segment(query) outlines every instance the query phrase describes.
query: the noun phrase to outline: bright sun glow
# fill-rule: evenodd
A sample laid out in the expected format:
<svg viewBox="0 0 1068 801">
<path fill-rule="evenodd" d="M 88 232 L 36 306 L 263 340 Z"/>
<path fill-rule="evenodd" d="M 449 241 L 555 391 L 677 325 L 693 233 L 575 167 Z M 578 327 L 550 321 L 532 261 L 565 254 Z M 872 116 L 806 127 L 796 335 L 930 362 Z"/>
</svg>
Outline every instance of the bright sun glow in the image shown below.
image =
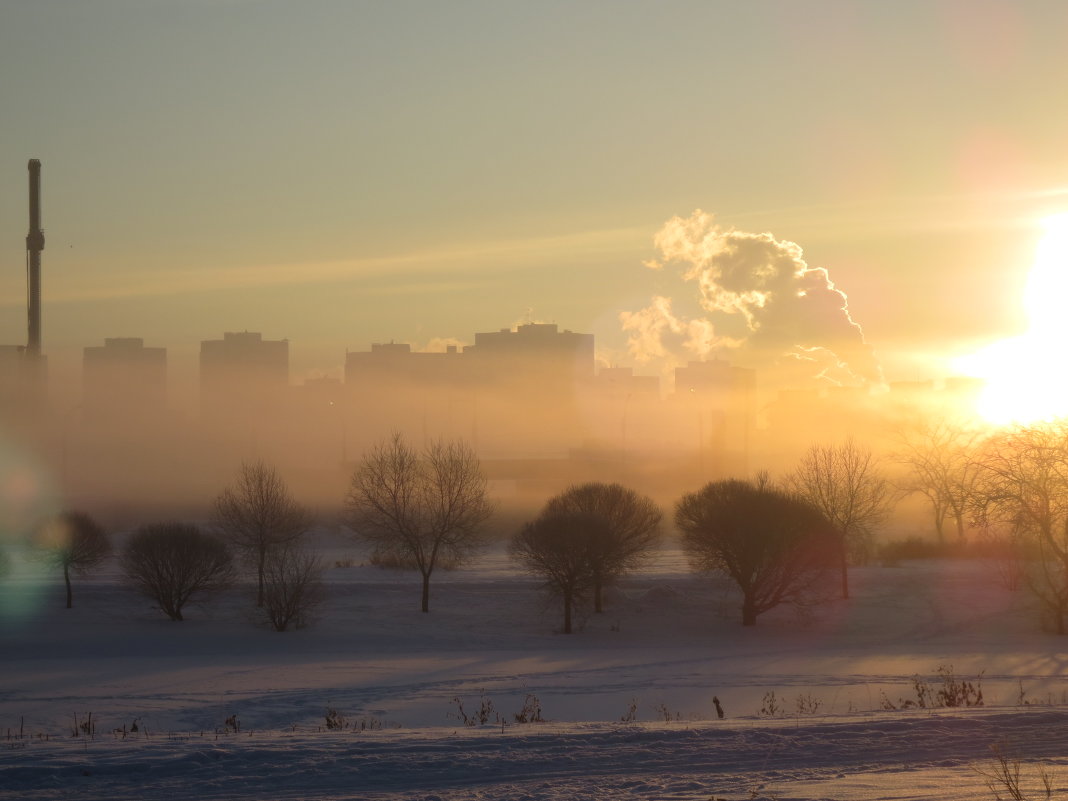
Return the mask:
<svg viewBox="0 0 1068 801">
<path fill-rule="evenodd" d="M 1044 219 L 1045 233 L 1039 243 L 1024 295 L 1024 304 L 1029 320 L 1029 329 L 1020 337 L 1002 340 L 976 353 L 962 357 L 953 364 L 958 370 L 986 380 L 986 385 L 978 404 L 978 412 L 992 423 L 1029 423 L 1068 415 L 1068 372 L 1064 368 L 1065 351 L 1068 347 L 1068 213 Z"/>
</svg>

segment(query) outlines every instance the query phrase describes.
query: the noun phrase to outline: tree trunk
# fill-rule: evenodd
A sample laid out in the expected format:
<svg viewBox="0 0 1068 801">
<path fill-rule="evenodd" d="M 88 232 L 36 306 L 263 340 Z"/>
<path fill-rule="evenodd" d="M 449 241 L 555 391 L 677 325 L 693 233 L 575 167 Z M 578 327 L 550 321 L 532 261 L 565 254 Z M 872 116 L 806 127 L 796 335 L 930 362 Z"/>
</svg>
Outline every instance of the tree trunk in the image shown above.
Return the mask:
<svg viewBox="0 0 1068 801">
<path fill-rule="evenodd" d="M 72 590 L 69 572 L 69 565 L 64 564 L 64 576 L 66 587 L 66 608 L 68 609 L 72 608 Z"/>
<path fill-rule="evenodd" d="M 430 575 L 424 573 L 422 577 L 422 591 L 421 610 L 424 614 L 429 612 L 429 593 Z"/>
<path fill-rule="evenodd" d="M 954 516 L 957 534 L 959 543 L 963 543 L 965 539 L 965 533 L 966 529 L 963 514 L 956 512 Z"/>
<path fill-rule="evenodd" d="M 602 580 L 596 579 L 594 586 L 594 609 L 595 613 L 603 613 L 602 594 Z"/>
<path fill-rule="evenodd" d="M 257 607 L 261 609 L 264 605 L 264 578 L 266 554 L 266 548 L 260 548 L 258 558 L 258 584 Z"/>
<path fill-rule="evenodd" d="M 840 563 L 841 569 L 842 599 L 849 599 L 848 561 L 847 548 L 844 538 L 841 547 Z"/>
<path fill-rule="evenodd" d="M 564 626 L 563 633 L 568 634 L 572 634 L 572 594 L 566 590 L 563 595 L 564 605 Z"/>
<path fill-rule="evenodd" d="M 944 543 L 944 514 L 936 511 L 934 515 L 937 540 L 940 545 Z"/>
<path fill-rule="evenodd" d="M 756 624 L 757 614 L 754 601 L 748 594 L 743 597 L 742 612 L 742 626 L 753 626 Z"/>
</svg>

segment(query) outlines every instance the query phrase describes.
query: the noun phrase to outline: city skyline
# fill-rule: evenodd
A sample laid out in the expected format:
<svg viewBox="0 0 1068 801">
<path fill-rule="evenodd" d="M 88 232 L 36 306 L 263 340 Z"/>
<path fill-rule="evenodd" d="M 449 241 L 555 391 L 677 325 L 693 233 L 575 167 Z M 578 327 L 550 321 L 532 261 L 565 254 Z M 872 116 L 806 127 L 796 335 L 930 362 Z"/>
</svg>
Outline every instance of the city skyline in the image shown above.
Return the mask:
<svg viewBox="0 0 1068 801">
<path fill-rule="evenodd" d="M 875 393 L 870 385 L 761 393 L 759 372 L 714 357 L 677 366 L 667 387 L 655 376 L 636 375 L 630 367 L 596 368 L 593 335 L 560 329 L 554 324 L 531 323 L 474 335 L 475 345 L 433 353 L 414 351 L 404 343 L 373 343 L 369 350 L 347 352 L 344 377 L 290 381 L 288 341 L 267 339 L 260 332 L 232 332 L 201 341 L 198 378 L 193 386 L 177 386 L 169 374 L 167 351 L 136 338 L 117 338 L 84 348 L 82 386 L 51 404 L 19 407 L 16 397 L 3 399 L 11 421 L 21 421 L 9 445 L 33 448 L 67 498 L 108 508 L 157 502 L 161 496 L 189 511 L 203 503 L 203 487 L 248 458 L 269 459 L 321 504 L 335 505 L 339 483 L 353 464 L 391 432 L 421 443 L 462 440 L 483 459 L 499 493 L 521 502 L 539 491 L 595 474 L 635 483 L 663 498 L 677 485 L 705 476 L 744 475 L 755 469 L 779 469 L 816 440 L 841 441 L 856 437 L 883 451 L 920 420 L 930 418 L 975 425 L 976 381 L 895 382 Z"/>
<path fill-rule="evenodd" d="M 887 381 L 953 375 L 955 358 L 1026 330 L 1023 291 L 1042 232 L 1040 220 L 1063 209 L 1068 181 L 1068 122 L 1054 77 L 1068 68 L 1056 35 L 1068 12 L 1057 3 L 745 4 L 678 2 L 528 6 L 492 3 L 313 4 L 307 12 L 276 1 L 164 4 L 101 0 L 87 4 L 8 4 L 0 38 L 0 58 L 11 75 L 30 60 L 39 67 L 0 90 L 11 115 L 0 179 L 0 345 L 24 342 L 25 159 L 42 159 L 44 192 L 44 349 L 55 377 L 77 372 L 82 346 L 135 335 L 171 351 L 174 365 L 195 363 L 197 342 L 208 331 L 253 330 L 293 342 L 293 376 L 340 375 L 344 351 L 393 340 L 422 348 L 465 343 L 468 332 L 539 320 L 597 336 L 599 362 L 662 375 L 691 355 L 681 348 L 641 363 L 630 349 L 621 314 L 639 314 L 666 296 L 679 319 L 702 319 L 700 292 L 665 262 L 658 234 L 702 208 L 722 228 L 799 245 L 804 261 L 848 297 L 849 310 Z"/>
</svg>

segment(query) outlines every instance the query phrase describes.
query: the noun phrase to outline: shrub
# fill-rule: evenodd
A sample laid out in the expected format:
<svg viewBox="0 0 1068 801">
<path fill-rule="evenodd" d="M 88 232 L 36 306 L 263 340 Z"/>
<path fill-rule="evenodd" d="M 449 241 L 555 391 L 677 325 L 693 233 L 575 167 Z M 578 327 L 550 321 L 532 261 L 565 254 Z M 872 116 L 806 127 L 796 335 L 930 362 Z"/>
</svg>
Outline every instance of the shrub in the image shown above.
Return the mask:
<svg viewBox="0 0 1068 801">
<path fill-rule="evenodd" d="M 321 560 L 315 555 L 299 545 L 291 544 L 270 549 L 264 562 L 260 610 L 263 617 L 274 630 L 281 632 L 286 631 L 289 627 L 302 628 L 309 624 L 311 614 L 323 600 L 321 578 L 323 567 Z"/>
<path fill-rule="evenodd" d="M 233 561 L 230 552 L 220 540 L 202 532 L 196 525 L 180 523 L 160 523 L 143 526 L 137 530 L 126 544 L 121 557 L 121 564 L 127 578 L 138 591 L 158 604 L 160 609 L 172 620 L 183 621 L 182 608 L 195 596 L 203 596 L 228 586 L 234 577 Z"/>
<path fill-rule="evenodd" d="M 465 726 L 472 727 L 488 723 L 492 715 L 496 723 L 500 721 L 500 717 L 496 713 L 492 700 L 488 699 L 483 689 L 480 693 L 480 701 L 478 709 L 469 714 L 464 708 L 462 699 L 458 696 L 453 697 L 453 701 L 457 708 L 456 717 L 463 722 Z"/>
<path fill-rule="evenodd" d="M 515 721 L 520 724 L 544 722 L 541 709 L 540 701 L 536 695 L 527 693 L 523 706 L 520 711 L 514 714 Z"/>
<path fill-rule="evenodd" d="M 973 682 L 955 677 L 952 665 L 942 665 L 936 670 L 942 686 L 934 686 L 926 679 L 916 674 L 912 679 L 915 699 L 900 699 L 896 705 L 883 692 L 881 703 L 883 709 L 889 711 L 912 708 L 959 707 L 976 707 L 984 705 L 984 701 L 981 682 L 982 671 Z"/>
</svg>

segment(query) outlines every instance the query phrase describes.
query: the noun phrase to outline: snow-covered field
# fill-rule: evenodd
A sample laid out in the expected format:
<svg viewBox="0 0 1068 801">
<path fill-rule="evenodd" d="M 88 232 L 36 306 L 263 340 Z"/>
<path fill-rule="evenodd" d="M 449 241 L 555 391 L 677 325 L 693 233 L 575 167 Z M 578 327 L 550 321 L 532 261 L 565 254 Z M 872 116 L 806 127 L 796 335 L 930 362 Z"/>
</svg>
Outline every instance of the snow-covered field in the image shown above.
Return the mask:
<svg viewBox="0 0 1068 801">
<path fill-rule="evenodd" d="M 75 609 L 65 610 L 60 578 L 23 573 L 0 583 L 0 798 L 25 799 L 570 799 L 994 799 L 981 773 L 992 766 L 991 745 L 1024 762 L 1022 775 L 1037 782 L 1039 765 L 1053 768 L 1058 789 L 1068 787 L 1068 684 L 1064 639 L 1042 632 L 1028 596 L 1003 589 L 992 566 L 981 562 L 911 563 L 853 571 L 854 599 L 834 603 L 801 620 L 790 608 L 763 615 L 752 630 L 739 626 L 736 601 L 723 583 L 690 574 L 680 553 L 669 548 L 611 593 L 605 614 L 586 616 L 582 629 L 570 636 L 558 635 L 559 610 L 497 550 L 466 569 L 434 577 L 430 615 L 420 614 L 418 577 L 357 566 L 327 570 L 328 598 L 313 628 L 279 634 L 253 624 L 246 590 L 188 610 L 187 621 L 174 624 L 122 586 L 113 566 L 75 584 Z M 913 676 L 920 673 L 937 690 L 941 666 L 983 686 L 983 708 L 883 710 L 884 700 L 915 699 Z M 514 716 L 535 698 L 547 723 L 517 723 Z M 360 555 L 342 544 L 327 544 L 328 563 Z M 491 702 L 485 725 L 465 726 L 456 699 L 469 717 Z M 70 735 L 91 713 L 96 736 Z M 327 730 L 328 709 L 345 718 L 345 729 Z M 712 696 L 720 699 L 726 718 L 717 719 Z"/>
</svg>

